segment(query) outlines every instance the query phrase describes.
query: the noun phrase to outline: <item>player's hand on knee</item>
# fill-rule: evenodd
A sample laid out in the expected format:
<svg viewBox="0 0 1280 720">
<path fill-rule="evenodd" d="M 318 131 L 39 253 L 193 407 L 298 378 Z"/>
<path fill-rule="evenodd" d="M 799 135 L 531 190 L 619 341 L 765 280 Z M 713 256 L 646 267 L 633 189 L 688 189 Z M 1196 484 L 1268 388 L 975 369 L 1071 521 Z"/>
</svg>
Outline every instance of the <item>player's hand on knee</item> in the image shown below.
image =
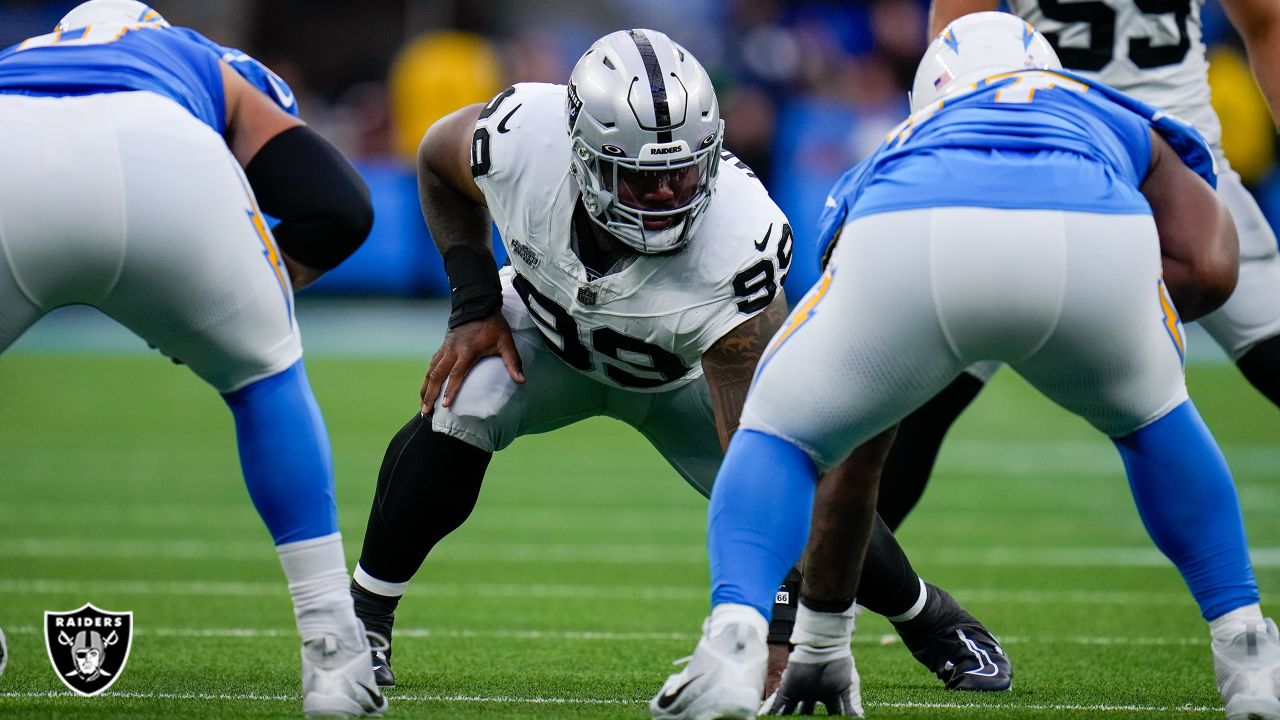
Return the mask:
<svg viewBox="0 0 1280 720">
<path fill-rule="evenodd" d="M 798 660 L 793 656 L 782 676 L 781 682 L 776 691 L 765 700 L 760 710 L 760 715 L 813 715 L 819 705 L 825 706 L 828 715 L 861 718 L 864 714 L 861 701 L 860 680 L 851 654 L 845 652 L 836 657 L 818 662 L 807 662 Z"/>
<path fill-rule="evenodd" d="M 486 357 L 497 356 L 501 359 L 513 381 L 521 384 L 525 381 L 520 358 L 509 325 L 499 312 L 490 316 L 460 325 L 447 331 L 441 348 L 434 354 L 420 390 L 423 414 L 430 414 L 443 389 L 443 407 L 451 406 L 465 378 L 475 363 Z"/>
</svg>

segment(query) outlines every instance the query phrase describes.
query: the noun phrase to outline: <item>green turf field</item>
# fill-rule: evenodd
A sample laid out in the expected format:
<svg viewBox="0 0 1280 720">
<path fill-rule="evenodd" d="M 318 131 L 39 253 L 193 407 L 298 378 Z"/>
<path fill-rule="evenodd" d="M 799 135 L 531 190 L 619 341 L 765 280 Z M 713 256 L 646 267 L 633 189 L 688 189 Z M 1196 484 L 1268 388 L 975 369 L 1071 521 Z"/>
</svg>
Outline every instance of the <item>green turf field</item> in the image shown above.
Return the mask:
<svg viewBox="0 0 1280 720">
<path fill-rule="evenodd" d="M 11 637 L 12 660 L 0 683 L 0 717 L 294 717 L 300 714 L 297 647 L 283 575 L 239 479 L 229 414 L 188 372 L 157 357 L 48 355 L 28 352 L 0 358 L 0 625 Z M 1203 624 L 1176 574 L 1150 545 L 1132 507 L 1118 461 L 1108 444 L 1005 372 L 962 420 L 942 456 L 940 475 L 901 537 L 922 575 L 947 587 L 1003 639 L 1016 667 L 1014 692 L 979 696 L 946 692 L 897 644 L 882 642 L 888 623 L 864 615 L 855 644 L 869 716 L 880 718 L 1221 718 Z M 397 626 L 396 667 L 402 684 L 390 692 L 393 717 L 468 718 L 646 718 L 645 703 L 672 668 L 669 662 L 690 652 L 707 605 L 703 502 L 629 429 L 613 421 L 593 421 L 552 435 L 521 440 L 495 460 L 472 522 L 441 545 L 402 604 Z M 375 471 L 388 438 L 414 410 L 420 362 L 317 359 L 309 368 L 332 434 L 349 562 L 355 563 Z M 1280 413 L 1252 393 L 1228 366 L 1191 368 L 1192 390 L 1238 475 L 1260 580 L 1276 613 L 1280 580 Z M 71 697 L 51 671 L 40 630 L 43 610 L 72 610 L 85 602 L 135 613 L 136 635 L 127 669 L 108 694 L 93 698 Z"/>
</svg>

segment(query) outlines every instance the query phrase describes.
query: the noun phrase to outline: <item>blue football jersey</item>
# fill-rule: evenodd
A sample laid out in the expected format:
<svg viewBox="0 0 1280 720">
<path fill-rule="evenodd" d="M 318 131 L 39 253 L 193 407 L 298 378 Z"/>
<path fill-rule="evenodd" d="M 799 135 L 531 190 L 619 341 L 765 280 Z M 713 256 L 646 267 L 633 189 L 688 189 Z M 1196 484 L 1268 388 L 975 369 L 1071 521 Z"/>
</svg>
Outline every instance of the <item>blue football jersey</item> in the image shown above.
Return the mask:
<svg viewBox="0 0 1280 720">
<path fill-rule="evenodd" d="M 1216 168 L 1210 149 L 1198 132 L 1189 125 L 1110 88 L 1064 72 L 1033 70 L 997 75 L 979 83 L 974 91 L 922 108 L 892 131 L 877 151 L 842 176 L 830 192 L 819 225 L 817 257 L 823 257 L 842 225 L 857 217 L 900 210 L 936 207 L 973 207 L 1055 210 L 1121 214 L 1151 213 L 1139 189 L 1149 166 L 1151 149 L 1150 130 L 1155 129 L 1196 173 L 1216 187 Z"/>
<path fill-rule="evenodd" d="M 281 109 L 295 117 L 299 115 L 299 107 L 295 96 L 289 85 L 280 77 L 259 61 L 237 49 L 220 45 L 189 28 L 173 27 L 169 31 L 178 33 L 215 51 L 221 60 L 226 63 L 247 81 L 274 101 Z"/>
<path fill-rule="evenodd" d="M 69 96 L 128 91 L 149 91 L 173 99 L 221 135 L 225 130 L 225 98 L 219 62 L 224 61 L 287 112 L 298 115 L 297 103 L 286 83 L 264 66 L 242 52 L 216 44 L 191 29 L 167 27 L 156 22 L 124 26 L 95 26 L 34 37 L 0 52 L 0 94 L 20 94 L 42 96 Z"/>
</svg>

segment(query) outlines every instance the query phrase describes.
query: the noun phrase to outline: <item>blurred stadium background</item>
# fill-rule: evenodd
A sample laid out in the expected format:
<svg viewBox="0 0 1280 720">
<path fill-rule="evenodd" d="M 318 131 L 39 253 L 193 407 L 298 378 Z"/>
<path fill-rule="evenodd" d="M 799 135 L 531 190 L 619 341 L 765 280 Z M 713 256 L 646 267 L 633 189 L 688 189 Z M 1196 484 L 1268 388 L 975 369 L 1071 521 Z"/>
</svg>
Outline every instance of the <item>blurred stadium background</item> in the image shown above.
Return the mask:
<svg viewBox="0 0 1280 720">
<path fill-rule="evenodd" d="M 510 83 L 522 81 L 564 82 L 575 61 L 594 38 L 620 27 L 651 27 L 666 32 L 697 55 L 716 81 L 727 126 L 726 144 L 761 177 L 792 222 L 798 238 L 809 238 L 827 189 L 839 174 L 875 147 L 885 131 L 906 114 L 906 91 L 925 43 L 926 2 L 919 0 L 828 1 L 824 0 L 440 0 L 220 0 L 168 0 L 157 7 L 174 23 L 192 26 L 223 44 L 238 47 L 266 62 L 295 88 L 304 118 L 357 161 L 373 192 L 377 221 L 371 239 L 354 258 L 318 284 L 309 294 L 439 296 L 448 293 L 440 263 L 419 215 L 411 158 L 424 129 L 436 118 L 464 104 L 487 100 Z M 1209 0 L 1204 13 L 1206 37 L 1211 44 L 1213 102 L 1224 122 L 1227 153 L 1274 223 L 1280 219 L 1280 184 L 1273 131 L 1267 110 L 1253 82 L 1239 42 L 1216 0 Z M 49 30 L 73 2 L 69 0 L 7 0 L 0 4 L 0 47 Z M 813 263 L 797 262 L 787 288 L 793 298 L 817 276 Z"/>
<path fill-rule="evenodd" d="M 906 89 L 926 40 L 924 1 L 835 2 L 763 0 L 160 0 L 166 18 L 257 56 L 290 81 L 306 119 L 354 158 L 373 192 L 377 219 L 371 239 L 351 260 L 304 294 L 298 310 L 311 376 L 333 435 L 342 526 L 351 563 L 359 549 L 374 475 L 388 439 L 413 410 L 423 367 L 444 331 L 447 285 L 419 211 L 411 156 L 423 131 L 435 118 L 520 80 L 561 82 L 592 39 L 620 27 L 662 29 L 695 53 L 714 75 L 727 125 L 727 145 L 762 177 L 802 238 L 810 238 L 828 186 L 906 113 Z M 296 643 L 277 561 L 239 483 L 230 421 L 215 394 L 94 311 L 69 307 L 40 322 L 0 362 L 0 623 L 13 641 L 13 660 L 0 685 L 0 716 L 260 717 L 297 715 Z M 521 443 L 494 460 L 476 516 L 440 547 L 401 607 L 396 716 L 541 718 L 647 716 L 642 702 L 666 676 L 668 661 L 688 651 L 705 608 L 704 505 L 636 434 L 611 421 L 597 420 Z M 880 647 L 884 621 L 864 620 L 856 643 L 875 717 L 1220 717 L 1202 625 L 1176 573 L 1149 544 L 1129 499 L 1120 466 L 1106 442 L 1005 372 L 962 420 L 942 454 L 936 485 L 905 527 L 904 543 L 925 577 L 948 586 L 1008 642 L 1019 674 L 1015 694 L 977 698 L 945 693 L 898 647 Z M 1238 477 L 1260 579 L 1273 613 L 1280 577 L 1277 412 L 1244 383 L 1207 338 L 1192 336 L 1188 382 Z M 129 670 L 106 698 L 84 702 L 66 695 L 46 664 L 39 625 L 42 610 L 72 609 L 85 601 L 137 613 L 139 633 Z M 1213 99 L 1225 126 L 1227 152 L 1274 222 L 1280 222 L 1280 176 L 1270 118 L 1218 2 L 1207 2 L 1205 32 L 1212 43 Z M 0 0 L 0 47 L 49 30 L 75 0 Z M 799 258 L 788 283 L 793 298 L 810 284 L 817 266 Z"/>
</svg>

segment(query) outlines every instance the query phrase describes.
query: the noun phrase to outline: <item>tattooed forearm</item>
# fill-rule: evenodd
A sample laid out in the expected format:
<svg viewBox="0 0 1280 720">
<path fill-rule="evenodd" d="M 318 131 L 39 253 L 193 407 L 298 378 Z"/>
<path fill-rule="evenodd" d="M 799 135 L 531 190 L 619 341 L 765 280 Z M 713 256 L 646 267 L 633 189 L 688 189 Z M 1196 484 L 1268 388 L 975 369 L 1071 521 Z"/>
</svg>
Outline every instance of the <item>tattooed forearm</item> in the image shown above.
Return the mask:
<svg viewBox="0 0 1280 720">
<path fill-rule="evenodd" d="M 719 340 L 702 356 L 702 363 L 708 384 L 716 417 L 716 423 L 722 447 L 727 448 L 731 436 L 738 426 L 743 404 L 757 364 L 768 342 L 785 320 L 787 313 L 785 299 L 780 293 L 763 312 L 743 323 Z"/>
</svg>

